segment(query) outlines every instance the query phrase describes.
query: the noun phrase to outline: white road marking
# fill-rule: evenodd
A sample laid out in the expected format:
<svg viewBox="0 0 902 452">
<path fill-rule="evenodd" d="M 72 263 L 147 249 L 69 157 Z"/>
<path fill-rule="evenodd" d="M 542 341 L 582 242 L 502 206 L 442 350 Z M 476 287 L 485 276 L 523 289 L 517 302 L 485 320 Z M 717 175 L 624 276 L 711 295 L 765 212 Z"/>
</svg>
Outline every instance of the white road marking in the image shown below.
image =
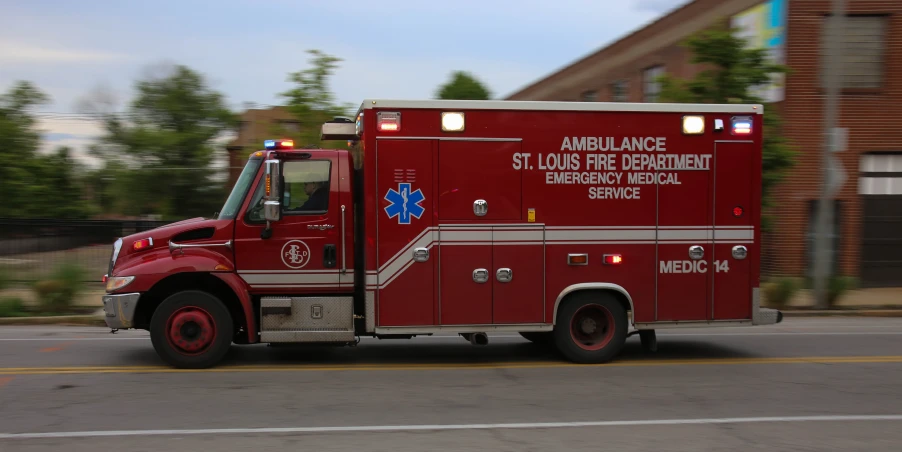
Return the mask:
<svg viewBox="0 0 902 452">
<path fill-rule="evenodd" d="M 60 438 L 109 437 L 144 436 L 216 435 L 223 434 L 317 433 L 343 432 L 348 433 L 426 431 L 508 429 L 548 429 L 594 427 L 692 425 L 801 422 L 849 422 L 902 421 L 902 415 L 835 415 L 831 416 L 785 416 L 763 417 L 642 420 L 530 423 L 482 424 L 391 425 L 357 426 L 259 428 L 194 429 L 134 430 L 84 431 L 62 432 L 18 433 L 0 433 L 0 439 L 37 439 Z"/>
</svg>

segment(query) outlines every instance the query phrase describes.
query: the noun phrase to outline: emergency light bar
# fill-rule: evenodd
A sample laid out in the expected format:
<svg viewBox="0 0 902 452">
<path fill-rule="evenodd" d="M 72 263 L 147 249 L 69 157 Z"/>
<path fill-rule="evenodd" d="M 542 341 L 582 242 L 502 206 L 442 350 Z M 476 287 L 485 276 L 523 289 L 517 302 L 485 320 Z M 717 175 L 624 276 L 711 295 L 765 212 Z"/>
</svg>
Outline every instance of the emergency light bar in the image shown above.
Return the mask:
<svg viewBox="0 0 902 452">
<path fill-rule="evenodd" d="M 291 149 L 295 146 L 293 140 L 265 140 L 264 145 L 265 149 L 271 150 L 276 149 Z"/>
</svg>

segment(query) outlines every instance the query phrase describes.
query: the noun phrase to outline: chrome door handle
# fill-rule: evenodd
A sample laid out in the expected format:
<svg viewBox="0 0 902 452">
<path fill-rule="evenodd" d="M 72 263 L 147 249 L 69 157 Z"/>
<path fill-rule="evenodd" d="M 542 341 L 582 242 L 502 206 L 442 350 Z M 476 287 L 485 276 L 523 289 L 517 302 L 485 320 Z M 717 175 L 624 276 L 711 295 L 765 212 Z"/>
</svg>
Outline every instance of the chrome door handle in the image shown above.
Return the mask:
<svg viewBox="0 0 902 452">
<path fill-rule="evenodd" d="M 485 216 L 487 213 L 487 201 L 480 199 L 473 202 L 473 211 L 476 216 Z"/>
<path fill-rule="evenodd" d="M 689 248 L 689 257 L 694 260 L 698 260 L 703 258 L 705 253 L 703 246 L 694 245 Z"/>
<path fill-rule="evenodd" d="M 474 282 L 481 284 L 487 282 L 488 278 L 488 270 L 483 268 L 473 270 L 473 278 Z"/>
<path fill-rule="evenodd" d="M 429 252 L 428 248 L 416 248 L 413 253 L 414 259 L 417 262 L 424 262 L 428 261 L 429 257 Z"/>
<path fill-rule="evenodd" d="M 499 282 L 506 283 L 512 281 L 512 270 L 509 268 L 499 268 L 496 272 L 496 278 Z"/>
</svg>

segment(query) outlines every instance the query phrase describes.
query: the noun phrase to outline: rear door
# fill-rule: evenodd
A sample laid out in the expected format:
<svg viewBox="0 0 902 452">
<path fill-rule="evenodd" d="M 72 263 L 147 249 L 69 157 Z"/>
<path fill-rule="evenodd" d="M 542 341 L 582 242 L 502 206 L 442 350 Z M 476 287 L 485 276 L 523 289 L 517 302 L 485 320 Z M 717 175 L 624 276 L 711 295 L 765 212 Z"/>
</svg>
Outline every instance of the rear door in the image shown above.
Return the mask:
<svg viewBox="0 0 902 452">
<path fill-rule="evenodd" d="M 341 209 L 339 167 L 335 152 L 318 151 L 309 159 L 286 159 L 282 164 L 283 180 L 283 220 L 272 224 L 272 236 L 266 239 L 260 237 L 266 223 L 263 216 L 263 177 L 260 177 L 246 210 L 236 223 L 235 251 L 238 274 L 257 292 L 332 292 L 340 289 L 340 258 L 343 244 L 340 235 Z"/>
<path fill-rule="evenodd" d="M 758 248 L 754 241 L 754 219 L 757 213 L 753 211 L 753 173 L 756 169 L 754 158 L 755 147 L 753 141 L 720 141 L 715 144 L 714 171 L 714 191 L 712 195 L 714 232 L 712 256 L 713 262 L 712 275 L 713 279 L 712 316 L 713 320 L 742 320 L 751 318 L 751 292 L 753 272 L 752 263 L 757 261 Z"/>
<path fill-rule="evenodd" d="M 705 160 L 695 160 L 694 164 L 668 168 L 658 168 L 655 175 L 658 179 L 657 189 L 658 205 L 657 250 L 656 321 L 702 321 L 709 318 L 709 303 L 711 260 L 713 253 L 711 223 L 711 190 L 710 153 Z"/>
</svg>

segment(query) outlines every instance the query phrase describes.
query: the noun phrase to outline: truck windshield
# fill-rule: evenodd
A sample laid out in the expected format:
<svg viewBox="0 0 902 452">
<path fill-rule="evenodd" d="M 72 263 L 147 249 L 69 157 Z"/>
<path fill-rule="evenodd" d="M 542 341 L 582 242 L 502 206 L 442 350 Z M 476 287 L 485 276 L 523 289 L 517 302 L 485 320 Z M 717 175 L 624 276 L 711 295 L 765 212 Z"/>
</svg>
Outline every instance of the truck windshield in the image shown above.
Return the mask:
<svg viewBox="0 0 902 452">
<path fill-rule="evenodd" d="M 258 169 L 262 163 L 262 159 L 256 158 L 252 158 L 248 162 L 238 178 L 217 219 L 234 219 L 237 215 L 248 189 L 255 177 Z"/>
</svg>

